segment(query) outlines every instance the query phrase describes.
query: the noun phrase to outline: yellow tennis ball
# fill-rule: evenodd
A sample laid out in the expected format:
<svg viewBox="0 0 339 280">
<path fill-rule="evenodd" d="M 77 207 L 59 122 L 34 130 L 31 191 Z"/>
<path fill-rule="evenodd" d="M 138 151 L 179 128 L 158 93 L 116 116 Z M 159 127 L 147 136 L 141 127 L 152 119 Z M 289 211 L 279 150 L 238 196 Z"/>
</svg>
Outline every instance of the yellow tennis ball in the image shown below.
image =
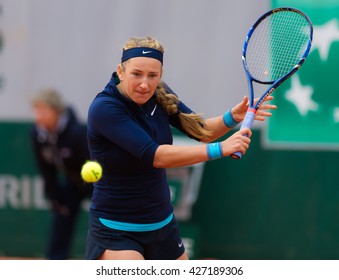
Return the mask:
<svg viewBox="0 0 339 280">
<path fill-rule="evenodd" d="M 97 181 L 101 178 L 102 174 L 102 169 L 101 165 L 97 162 L 93 161 L 88 161 L 82 166 L 81 175 L 81 176 L 85 182 L 92 183 Z"/>
</svg>

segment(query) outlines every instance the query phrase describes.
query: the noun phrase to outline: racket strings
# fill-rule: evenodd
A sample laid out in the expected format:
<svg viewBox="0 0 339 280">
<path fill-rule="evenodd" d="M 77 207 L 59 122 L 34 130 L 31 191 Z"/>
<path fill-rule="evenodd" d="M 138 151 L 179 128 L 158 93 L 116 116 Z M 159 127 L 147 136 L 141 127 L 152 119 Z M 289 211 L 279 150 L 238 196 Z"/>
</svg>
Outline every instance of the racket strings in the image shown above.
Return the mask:
<svg viewBox="0 0 339 280">
<path fill-rule="evenodd" d="M 251 76 L 255 79 L 262 82 L 269 82 L 274 81 L 284 76 L 294 68 L 298 64 L 304 53 L 307 47 L 310 36 L 311 30 L 309 23 L 305 17 L 298 13 L 290 11 L 280 11 L 272 14 L 264 19 L 254 30 L 248 42 L 246 53 L 246 63 Z"/>
</svg>

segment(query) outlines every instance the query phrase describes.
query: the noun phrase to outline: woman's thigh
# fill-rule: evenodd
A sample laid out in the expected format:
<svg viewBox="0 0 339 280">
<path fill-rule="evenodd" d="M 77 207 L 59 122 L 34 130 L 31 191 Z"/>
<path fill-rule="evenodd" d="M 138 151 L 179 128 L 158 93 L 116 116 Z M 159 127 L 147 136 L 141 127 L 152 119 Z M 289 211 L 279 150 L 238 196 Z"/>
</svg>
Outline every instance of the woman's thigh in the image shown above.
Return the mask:
<svg viewBox="0 0 339 280">
<path fill-rule="evenodd" d="M 142 254 L 136 251 L 130 250 L 111 250 L 107 249 L 98 259 L 99 260 L 144 260 L 144 258 Z"/>
</svg>

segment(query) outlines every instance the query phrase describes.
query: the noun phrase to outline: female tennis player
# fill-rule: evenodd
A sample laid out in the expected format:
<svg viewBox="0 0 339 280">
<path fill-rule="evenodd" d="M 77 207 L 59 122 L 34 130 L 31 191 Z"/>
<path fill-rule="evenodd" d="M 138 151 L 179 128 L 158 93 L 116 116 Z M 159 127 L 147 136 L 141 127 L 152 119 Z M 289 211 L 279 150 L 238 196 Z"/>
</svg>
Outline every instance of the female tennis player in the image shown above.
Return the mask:
<svg viewBox="0 0 339 280">
<path fill-rule="evenodd" d="M 166 177 L 165 168 L 185 166 L 228 156 L 237 151 L 244 154 L 249 147 L 251 133 L 249 129 L 240 130 L 221 142 L 211 142 L 223 136 L 244 118 L 248 105 L 248 98 L 244 97 L 242 101 L 223 115 L 212 118 L 205 119 L 180 101 L 175 93 L 162 81 L 164 48 L 158 40 L 150 37 L 143 38 L 130 38 L 123 48 L 121 61 L 108 84 L 93 100 L 88 113 L 88 137 L 91 159 L 99 162 L 103 168 L 102 178 L 94 185 L 86 250 L 86 259 L 140 259 L 188 259 L 173 212 L 173 207 L 170 201 L 170 192 Z M 172 137 L 171 126 L 177 128 L 188 136 L 201 142 L 200 146 L 172 146 Z M 261 121 L 272 115 L 268 110 L 275 109 L 275 105 L 264 103 L 257 112 L 256 119 Z"/>
</svg>

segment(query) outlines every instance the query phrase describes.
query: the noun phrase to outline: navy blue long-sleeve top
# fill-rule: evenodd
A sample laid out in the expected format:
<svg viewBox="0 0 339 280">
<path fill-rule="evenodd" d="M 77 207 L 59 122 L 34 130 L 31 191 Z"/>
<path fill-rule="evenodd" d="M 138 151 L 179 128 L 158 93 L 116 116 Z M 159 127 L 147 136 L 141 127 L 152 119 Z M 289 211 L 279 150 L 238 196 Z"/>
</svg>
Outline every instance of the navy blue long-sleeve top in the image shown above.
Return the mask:
<svg viewBox="0 0 339 280">
<path fill-rule="evenodd" d="M 141 107 L 121 94 L 115 85 L 119 81 L 114 73 L 110 81 L 101 93 L 95 97 L 89 109 L 88 116 L 88 139 L 91 159 L 97 161 L 102 165 L 103 171 L 102 177 L 94 186 L 91 209 L 91 213 L 97 217 L 120 222 L 140 224 L 156 223 L 165 219 L 174 211 L 170 201 L 170 191 L 167 181 L 165 169 L 157 168 L 153 166 L 154 155 L 159 145 L 173 143 L 171 126 L 183 131 L 178 116 L 169 116 L 155 100 L 155 95 Z M 178 106 L 180 112 L 189 113 L 194 112 L 181 102 Z M 170 88 L 166 87 L 168 92 L 173 93 Z"/>
</svg>

